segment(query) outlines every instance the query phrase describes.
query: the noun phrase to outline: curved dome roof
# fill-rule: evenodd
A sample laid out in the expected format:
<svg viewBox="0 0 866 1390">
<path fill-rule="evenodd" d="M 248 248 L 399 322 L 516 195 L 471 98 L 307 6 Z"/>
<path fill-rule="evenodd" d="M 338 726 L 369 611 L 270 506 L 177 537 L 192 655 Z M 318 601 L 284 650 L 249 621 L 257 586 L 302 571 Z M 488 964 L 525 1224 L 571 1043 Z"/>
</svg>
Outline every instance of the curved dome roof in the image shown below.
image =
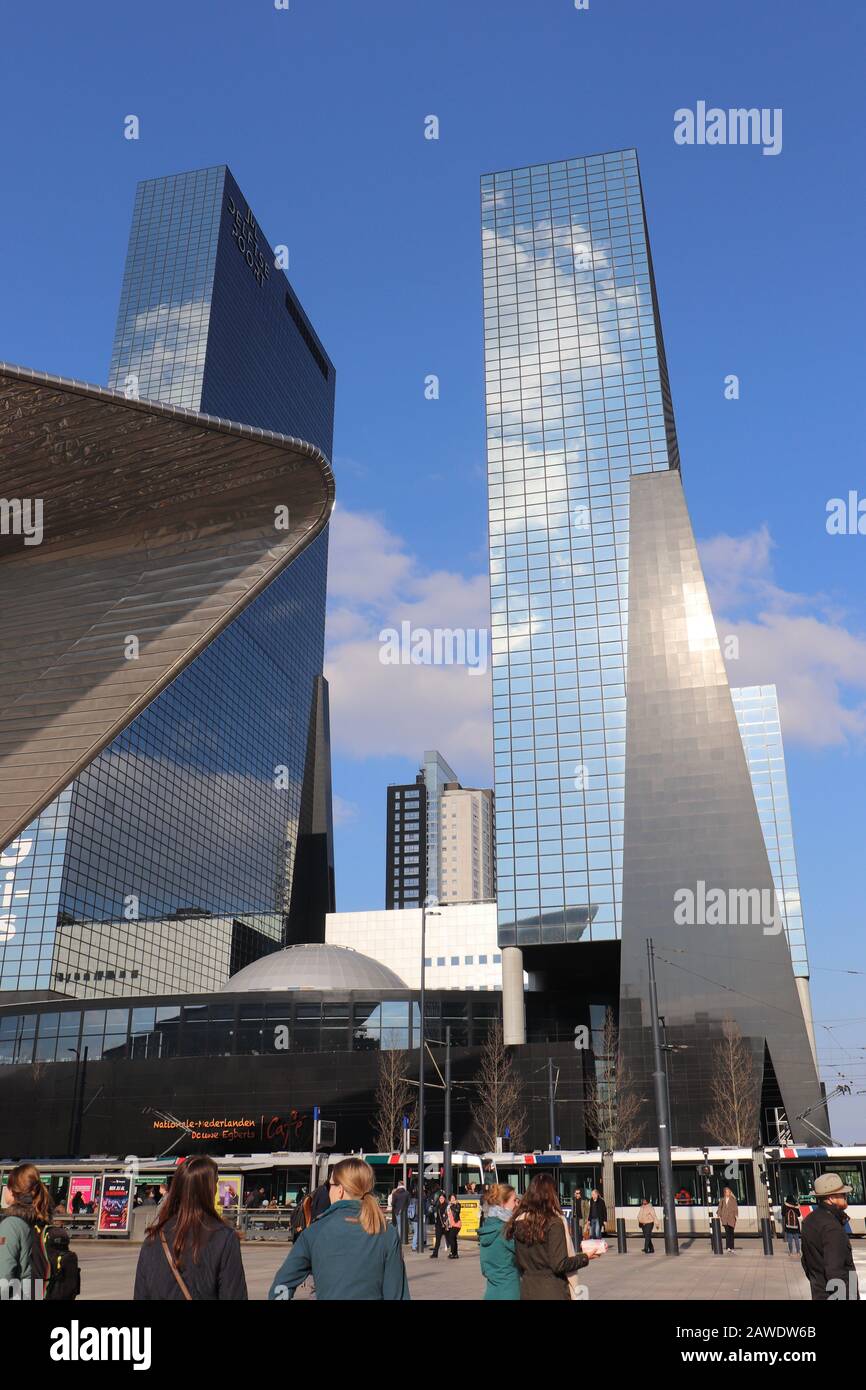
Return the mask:
<svg viewBox="0 0 866 1390">
<path fill-rule="evenodd" d="M 272 953 L 253 962 L 234 975 L 218 992 L 282 991 L 297 990 L 362 990 L 405 989 L 406 985 L 394 972 L 379 962 L 351 948 L 325 944 L 299 944 Z"/>
</svg>

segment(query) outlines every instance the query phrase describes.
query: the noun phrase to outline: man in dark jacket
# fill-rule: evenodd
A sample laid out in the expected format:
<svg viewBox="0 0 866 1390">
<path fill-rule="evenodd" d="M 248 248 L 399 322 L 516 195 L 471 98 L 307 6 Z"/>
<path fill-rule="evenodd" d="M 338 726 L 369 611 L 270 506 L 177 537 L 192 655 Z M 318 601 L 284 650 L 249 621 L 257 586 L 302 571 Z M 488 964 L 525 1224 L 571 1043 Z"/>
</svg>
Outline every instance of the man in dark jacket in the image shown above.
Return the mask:
<svg viewBox="0 0 866 1390">
<path fill-rule="evenodd" d="M 402 1215 L 408 1204 L 409 1194 L 404 1183 L 400 1180 L 393 1192 L 391 1206 L 392 1223 L 398 1228 L 402 1239 Z"/>
<path fill-rule="evenodd" d="M 816 1179 L 815 1192 L 818 1199 L 817 1206 L 803 1222 L 801 1231 L 802 1245 L 801 1263 L 811 1286 L 813 1301 L 858 1301 L 859 1292 L 850 1239 L 845 1230 L 848 1196 L 852 1190 L 837 1173 L 825 1173 Z"/>
<path fill-rule="evenodd" d="M 311 1220 L 314 1221 L 328 1210 L 331 1204 L 330 1199 L 330 1181 L 328 1177 L 315 1191 L 312 1196 L 311 1209 Z"/>
</svg>

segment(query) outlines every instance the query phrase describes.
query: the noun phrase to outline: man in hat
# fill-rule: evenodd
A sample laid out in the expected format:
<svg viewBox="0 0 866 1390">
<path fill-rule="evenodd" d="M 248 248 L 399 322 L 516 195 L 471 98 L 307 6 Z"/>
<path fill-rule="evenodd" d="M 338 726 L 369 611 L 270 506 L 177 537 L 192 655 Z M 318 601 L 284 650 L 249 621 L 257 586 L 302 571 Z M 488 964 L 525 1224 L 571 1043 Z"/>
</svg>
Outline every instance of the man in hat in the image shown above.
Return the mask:
<svg viewBox="0 0 866 1390">
<path fill-rule="evenodd" d="M 845 1230 L 848 1196 L 852 1189 L 844 1184 L 840 1175 L 831 1172 L 822 1175 L 815 1181 L 816 1207 L 802 1223 L 802 1249 L 801 1262 L 811 1287 L 813 1301 L 856 1301 L 859 1297 L 858 1283 L 849 1236 Z"/>
</svg>

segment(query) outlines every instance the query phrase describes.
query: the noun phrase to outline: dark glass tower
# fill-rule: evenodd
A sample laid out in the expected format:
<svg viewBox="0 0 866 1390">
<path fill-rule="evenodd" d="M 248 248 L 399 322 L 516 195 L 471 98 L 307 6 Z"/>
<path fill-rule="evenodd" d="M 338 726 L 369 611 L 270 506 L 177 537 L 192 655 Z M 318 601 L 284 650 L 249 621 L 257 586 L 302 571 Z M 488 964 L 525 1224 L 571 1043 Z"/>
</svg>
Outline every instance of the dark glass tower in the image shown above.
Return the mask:
<svg viewBox="0 0 866 1390">
<path fill-rule="evenodd" d="M 58 989 L 80 994 L 124 993 L 129 978 L 209 990 L 252 958 L 284 940 L 324 939 L 324 913 L 334 905 L 327 690 L 322 676 L 328 539 L 326 529 L 99 755 L 27 832 L 33 846 L 16 906 L 22 925 L 2 977 L 4 989 Z M 332 364 L 229 170 L 224 165 L 138 184 L 108 384 L 128 396 L 152 399 L 306 440 L 331 457 L 335 384 Z"/>
</svg>

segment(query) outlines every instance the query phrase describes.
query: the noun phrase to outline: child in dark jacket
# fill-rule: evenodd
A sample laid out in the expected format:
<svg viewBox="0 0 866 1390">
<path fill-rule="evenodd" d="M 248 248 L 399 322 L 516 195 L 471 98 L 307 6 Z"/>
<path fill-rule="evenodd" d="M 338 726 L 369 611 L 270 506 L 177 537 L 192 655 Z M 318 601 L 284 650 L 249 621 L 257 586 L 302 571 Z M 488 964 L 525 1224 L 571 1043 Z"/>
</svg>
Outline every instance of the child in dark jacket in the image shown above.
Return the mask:
<svg viewBox="0 0 866 1390">
<path fill-rule="evenodd" d="M 74 1301 L 81 1292 L 81 1278 L 78 1257 L 70 1248 L 70 1240 L 68 1232 L 61 1227 L 51 1227 L 46 1235 L 45 1250 L 49 1265 L 49 1275 L 44 1298 L 51 1301 Z"/>
</svg>

